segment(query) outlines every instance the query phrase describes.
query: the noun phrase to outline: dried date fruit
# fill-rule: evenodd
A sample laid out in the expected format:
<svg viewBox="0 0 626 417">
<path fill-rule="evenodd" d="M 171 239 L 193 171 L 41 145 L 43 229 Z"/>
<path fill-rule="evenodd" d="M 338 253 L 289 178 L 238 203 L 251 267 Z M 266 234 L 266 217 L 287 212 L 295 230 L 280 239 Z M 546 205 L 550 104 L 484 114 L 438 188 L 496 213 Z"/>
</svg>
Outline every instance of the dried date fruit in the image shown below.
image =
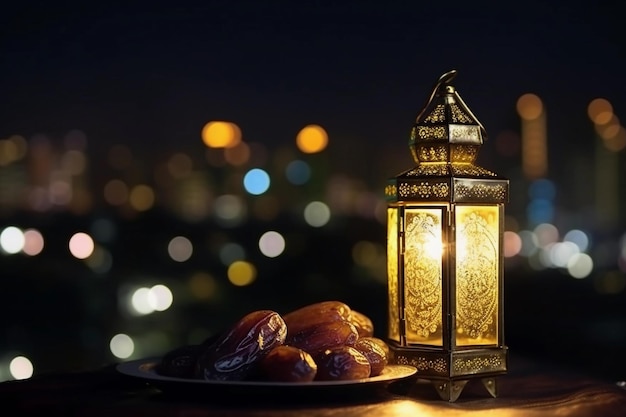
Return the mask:
<svg viewBox="0 0 626 417">
<path fill-rule="evenodd" d="M 286 345 L 282 345 L 274 348 L 261 360 L 258 366 L 258 377 L 264 380 L 286 382 L 308 382 L 313 381 L 317 372 L 317 365 L 310 354 L 296 347 Z"/>
<path fill-rule="evenodd" d="M 358 333 L 354 325 L 346 321 L 333 321 L 314 324 L 304 328 L 297 333 L 292 333 L 288 328 L 288 332 L 285 344 L 297 347 L 309 353 L 314 357 L 318 354 L 328 349 L 346 345 L 350 346 L 355 344 L 358 339 Z"/>
<path fill-rule="evenodd" d="M 377 376 L 381 374 L 388 362 L 388 356 L 379 343 L 372 338 L 368 337 L 364 337 L 358 339 L 354 347 L 365 356 L 370 364 L 371 368 L 370 376 Z"/>
<path fill-rule="evenodd" d="M 325 322 L 342 321 L 346 321 L 350 318 L 351 311 L 350 307 L 345 303 L 338 301 L 331 300 L 329 301 L 324 301 L 307 305 L 283 315 L 283 318 L 288 328 L 288 332 L 294 334 L 300 333 L 303 329 Z"/>
<path fill-rule="evenodd" d="M 371 372 L 371 365 L 365 356 L 355 348 L 351 346 L 342 346 L 331 349 L 328 349 L 321 354 L 315 357 L 318 368 L 315 380 L 350 380 L 368 378 Z"/>
<path fill-rule="evenodd" d="M 166 353 L 162 358 L 156 369 L 159 374 L 172 377 L 185 378 L 193 378 L 194 376 L 197 359 L 205 348 L 203 345 L 189 345 L 176 348 Z"/>
<path fill-rule="evenodd" d="M 376 343 L 381 347 L 385 354 L 387 358 L 389 358 L 390 352 L 388 344 L 383 340 L 379 338 L 375 337 L 371 336 L 373 337 L 368 337 L 368 340 L 370 340 L 375 343 Z"/>
<path fill-rule="evenodd" d="M 348 320 L 355 326 L 359 334 L 359 337 L 372 337 L 374 334 L 374 326 L 372 320 L 366 315 L 360 312 L 353 309 L 351 312 Z"/>
<path fill-rule="evenodd" d="M 241 318 L 232 328 L 221 335 L 197 360 L 196 374 L 200 379 L 215 380 L 243 380 L 260 360 L 274 348 L 283 344 L 285 340 L 287 329 L 285 322 L 279 314 L 270 310 L 259 310 L 250 313 Z"/>
</svg>

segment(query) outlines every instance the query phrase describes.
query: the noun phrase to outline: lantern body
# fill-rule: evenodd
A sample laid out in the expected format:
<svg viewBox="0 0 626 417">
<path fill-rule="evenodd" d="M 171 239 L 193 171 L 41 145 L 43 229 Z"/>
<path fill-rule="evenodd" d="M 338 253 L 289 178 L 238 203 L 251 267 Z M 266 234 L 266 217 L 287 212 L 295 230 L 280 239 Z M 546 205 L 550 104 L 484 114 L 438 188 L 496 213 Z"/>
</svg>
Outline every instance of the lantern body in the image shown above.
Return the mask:
<svg viewBox="0 0 626 417">
<path fill-rule="evenodd" d="M 465 385 L 470 378 L 480 378 L 490 393 L 496 397 L 496 376 L 507 372 L 507 349 L 504 343 L 503 314 L 503 254 L 504 204 L 508 197 L 508 180 L 474 164 L 478 147 L 482 142 L 484 130 L 450 85 L 440 82 L 423 112 L 419 115 L 411 137 L 410 146 L 418 165 L 389 180 L 385 192 L 388 201 L 387 216 L 388 294 L 388 340 L 391 350 L 391 362 L 412 365 L 418 369 L 417 378 L 430 379 L 443 399 L 455 401 Z M 449 124 L 450 119 L 456 119 L 457 125 Z"/>
</svg>

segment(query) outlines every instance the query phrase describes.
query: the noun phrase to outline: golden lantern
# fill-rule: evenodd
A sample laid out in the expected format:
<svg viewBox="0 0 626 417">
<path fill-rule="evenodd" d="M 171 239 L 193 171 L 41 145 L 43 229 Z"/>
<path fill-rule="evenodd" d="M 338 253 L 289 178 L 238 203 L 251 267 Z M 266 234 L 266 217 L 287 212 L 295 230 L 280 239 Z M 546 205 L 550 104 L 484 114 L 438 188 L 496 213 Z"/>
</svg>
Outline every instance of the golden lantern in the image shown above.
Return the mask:
<svg viewBox="0 0 626 417">
<path fill-rule="evenodd" d="M 476 157 L 486 135 L 485 129 L 466 105 L 451 83 L 457 72 L 453 69 L 439 78 L 428 101 L 418 116 L 411 132 L 409 144 L 416 166 L 390 179 L 385 189 L 387 201 L 388 311 L 388 342 L 391 349 L 390 362 L 416 366 L 418 378 L 430 380 L 443 400 L 456 401 L 469 379 L 479 378 L 493 398 L 497 396 L 496 376 L 507 372 L 507 348 L 504 344 L 503 305 L 503 249 L 504 205 L 508 199 L 509 180 L 475 164 Z"/>
</svg>

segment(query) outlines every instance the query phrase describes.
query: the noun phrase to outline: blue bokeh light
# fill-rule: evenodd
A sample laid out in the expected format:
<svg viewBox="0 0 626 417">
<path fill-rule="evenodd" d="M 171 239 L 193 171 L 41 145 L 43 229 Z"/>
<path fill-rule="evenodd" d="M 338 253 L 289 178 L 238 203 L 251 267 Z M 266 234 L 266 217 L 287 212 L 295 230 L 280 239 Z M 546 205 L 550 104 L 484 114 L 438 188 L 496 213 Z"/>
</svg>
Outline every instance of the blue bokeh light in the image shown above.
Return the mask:
<svg viewBox="0 0 626 417">
<path fill-rule="evenodd" d="M 270 183 L 270 178 L 267 172 L 263 170 L 258 168 L 254 168 L 247 172 L 244 177 L 243 182 L 245 190 L 249 193 L 255 195 L 259 195 L 265 193 L 269 189 Z"/>
</svg>

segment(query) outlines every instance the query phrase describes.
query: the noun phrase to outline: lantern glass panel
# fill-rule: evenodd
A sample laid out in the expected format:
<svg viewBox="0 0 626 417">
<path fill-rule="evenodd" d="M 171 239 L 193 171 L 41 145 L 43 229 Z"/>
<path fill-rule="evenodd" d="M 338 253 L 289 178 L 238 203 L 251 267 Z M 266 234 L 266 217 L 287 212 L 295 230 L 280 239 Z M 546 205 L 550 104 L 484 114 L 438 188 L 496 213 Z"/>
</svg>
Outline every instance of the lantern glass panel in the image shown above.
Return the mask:
<svg viewBox="0 0 626 417">
<path fill-rule="evenodd" d="M 390 339 L 400 343 L 400 331 L 399 324 L 400 320 L 399 313 L 399 306 L 398 289 L 399 285 L 398 278 L 398 207 L 389 207 L 387 211 L 387 223 L 388 227 L 387 234 L 387 259 L 388 281 L 388 326 L 388 335 Z"/>
<path fill-rule="evenodd" d="M 442 258 L 443 254 L 442 235 L 443 208 L 406 207 L 404 211 L 404 307 L 406 326 L 406 338 L 407 344 L 424 344 L 438 346 L 442 346 L 443 341 L 442 322 L 442 303 L 443 299 L 442 278 Z"/>
<path fill-rule="evenodd" d="M 455 266 L 456 288 L 456 344 L 460 346 L 481 345 L 497 345 L 499 328 L 499 293 L 500 223 L 500 205 L 485 205 L 481 206 L 467 205 L 457 205 L 455 209 L 456 243 L 456 259 Z"/>
</svg>

